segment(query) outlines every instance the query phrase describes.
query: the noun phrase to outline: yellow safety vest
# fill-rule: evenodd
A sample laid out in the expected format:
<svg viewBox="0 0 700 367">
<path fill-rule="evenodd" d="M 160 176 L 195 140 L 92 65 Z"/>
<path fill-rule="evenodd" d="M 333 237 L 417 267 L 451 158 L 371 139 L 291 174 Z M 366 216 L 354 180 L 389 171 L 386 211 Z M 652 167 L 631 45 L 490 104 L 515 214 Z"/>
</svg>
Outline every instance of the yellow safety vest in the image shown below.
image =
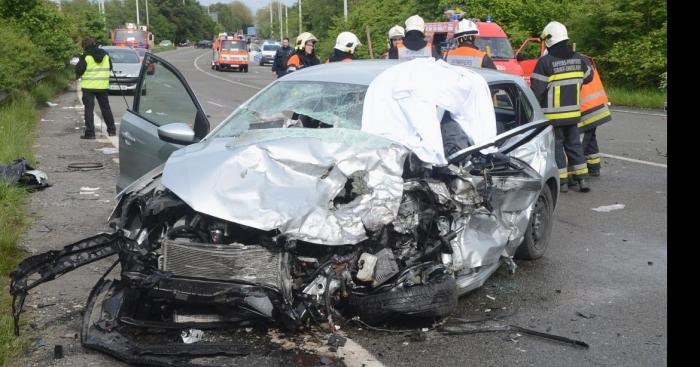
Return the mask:
<svg viewBox="0 0 700 367">
<path fill-rule="evenodd" d="M 80 85 L 82 89 L 105 90 L 109 89 L 109 77 L 110 73 L 109 60 L 109 55 L 104 56 L 101 63 L 96 63 L 92 55 L 86 55 L 85 60 L 87 65 L 84 74 L 82 75 Z"/>
</svg>

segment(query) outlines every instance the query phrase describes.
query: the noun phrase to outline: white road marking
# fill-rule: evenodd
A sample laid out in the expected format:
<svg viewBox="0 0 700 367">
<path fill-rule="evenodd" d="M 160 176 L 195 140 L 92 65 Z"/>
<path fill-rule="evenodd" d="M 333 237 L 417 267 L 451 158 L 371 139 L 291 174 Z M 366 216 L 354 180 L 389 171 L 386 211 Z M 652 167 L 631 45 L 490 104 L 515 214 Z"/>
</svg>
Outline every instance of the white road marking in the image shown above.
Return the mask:
<svg viewBox="0 0 700 367">
<path fill-rule="evenodd" d="M 633 114 L 643 115 L 654 116 L 667 117 L 667 114 L 657 113 L 651 113 L 634 111 L 617 109 L 611 109 L 612 112 L 626 113 Z"/>
<path fill-rule="evenodd" d="M 284 350 L 300 350 L 315 354 L 320 357 L 323 356 L 335 358 L 338 360 L 343 360 L 344 364 L 349 367 L 384 367 L 384 365 L 373 355 L 351 339 L 342 331 L 338 331 L 338 335 L 345 337 L 346 341 L 344 346 L 339 348 L 336 352 L 331 352 L 328 345 L 326 344 L 327 334 L 317 330 L 310 330 L 303 334 L 288 335 L 284 335 L 276 329 L 271 329 L 267 331 L 271 342 L 277 344 Z"/>
<path fill-rule="evenodd" d="M 368 351 L 348 337 L 345 344 L 342 348 L 344 352 L 344 357 L 343 362 L 350 367 L 383 367 L 384 365 L 373 355 Z"/>
<path fill-rule="evenodd" d="M 211 101 L 207 101 L 207 103 L 209 103 L 218 107 L 222 108 L 226 107 L 222 105 Z"/>
<path fill-rule="evenodd" d="M 658 167 L 665 168 L 667 168 L 667 165 L 665 164 L 658 163 L 640 160 L 624 157 L 613 155 L 602 153 L 598 154 L 602 157 L 610 158 L 615 159 L 632 162 L 642 164 Z"/>
<path fill-rule="evenodd" d="M 203 56 L 208 55 L 206 52 L 195 59 L 193 63 L 194 67 L 201 72 L 208 75 L 212 77 L 226 82 L 243 86 L 253 89 L 257 90 L 261 90 L 262 88 L 247 84 L 220 77 L 220 76 L 215 75 L 203 70 L 197 65 L 197 61 Z"/>
</svg>

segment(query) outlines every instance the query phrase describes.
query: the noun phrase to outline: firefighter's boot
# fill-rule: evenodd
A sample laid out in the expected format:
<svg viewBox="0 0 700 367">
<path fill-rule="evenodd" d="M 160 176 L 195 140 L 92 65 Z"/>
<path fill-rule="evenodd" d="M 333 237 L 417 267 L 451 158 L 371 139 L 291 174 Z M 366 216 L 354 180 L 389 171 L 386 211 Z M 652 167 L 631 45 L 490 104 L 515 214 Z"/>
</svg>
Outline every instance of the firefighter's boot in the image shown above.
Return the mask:
<svg viewBox="0 0 700 367">
<path fill-rule="evenodd" d="M 588 192 L 591 190 L 587 180 L 586 178 L 583 178 L 578 180 L 579 192 Z"/>
</svg>

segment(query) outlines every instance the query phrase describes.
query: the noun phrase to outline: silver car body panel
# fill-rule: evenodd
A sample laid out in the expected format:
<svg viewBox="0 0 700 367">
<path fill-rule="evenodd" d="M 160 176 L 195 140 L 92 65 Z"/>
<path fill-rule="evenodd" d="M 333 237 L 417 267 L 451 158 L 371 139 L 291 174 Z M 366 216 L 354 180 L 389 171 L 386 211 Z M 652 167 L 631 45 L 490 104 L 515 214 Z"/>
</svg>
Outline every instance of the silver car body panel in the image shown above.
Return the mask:
<svg viewBox="0 0 700 367">
<path fill-rule="evenodd" d="M 344 129 L 287 129 L 250 130 L 238 137 L 213 139 L 206 144 L 197 144 L 174 152 L 163 170 L 162 183 L 196 211 L 262 230 L 278 230 L 287 237 L 327 245 L 340 245 L 357 243 L 367 238 L 366 231 L 377 230 L 393 221 L 400 205 L 403 188 L 403 164 L 408 150 L 386 139 L 359 131 Z M 351 176 L 363 182 L 367 189 L 348 204 L 334 205 L 333 200 L 343 189 Z"/>
</svg>

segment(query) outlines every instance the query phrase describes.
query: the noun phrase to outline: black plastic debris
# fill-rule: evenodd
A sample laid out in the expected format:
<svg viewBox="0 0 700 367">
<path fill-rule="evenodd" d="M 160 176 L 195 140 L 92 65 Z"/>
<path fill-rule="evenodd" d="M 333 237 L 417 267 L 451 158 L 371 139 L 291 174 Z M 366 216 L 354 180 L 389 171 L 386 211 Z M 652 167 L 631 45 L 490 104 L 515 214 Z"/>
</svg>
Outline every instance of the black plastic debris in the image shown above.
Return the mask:
<svg viewBox="0 0 700 367">
<path fill-rule="evenodd" d="M 336 352 L 339 347 L 343 347 L 345 345 L 347 338 L 344 337 L 339 335 L 333 334 L 328 338 L 327 345 L 330 345 L 329 350 L 332 352 Z"/>
<path fill-rule="evenodd" d="M 64 356 L 63 350 L 63 346 L 61 345 L 55 345 L 54 348 L 54 359 L 62 359 Z"/>
<path fill-rule="evenodd" d="M 590 319 L 594 318 L 597 316 L 594 314 L 590 313 L 576 312 L 576 315 L 583 318 Z"/>
<path fill-rule="evenodd" d="M 20 158 L 8 164 L 0 164 L 0 183 L 6 183 L 12 185 L 21 185 L 28 189 L 33 191 L 43 189 L 49 186 L 47 175 L 43 171 L 35 170 L 26 159 Z"/>
</svg>

